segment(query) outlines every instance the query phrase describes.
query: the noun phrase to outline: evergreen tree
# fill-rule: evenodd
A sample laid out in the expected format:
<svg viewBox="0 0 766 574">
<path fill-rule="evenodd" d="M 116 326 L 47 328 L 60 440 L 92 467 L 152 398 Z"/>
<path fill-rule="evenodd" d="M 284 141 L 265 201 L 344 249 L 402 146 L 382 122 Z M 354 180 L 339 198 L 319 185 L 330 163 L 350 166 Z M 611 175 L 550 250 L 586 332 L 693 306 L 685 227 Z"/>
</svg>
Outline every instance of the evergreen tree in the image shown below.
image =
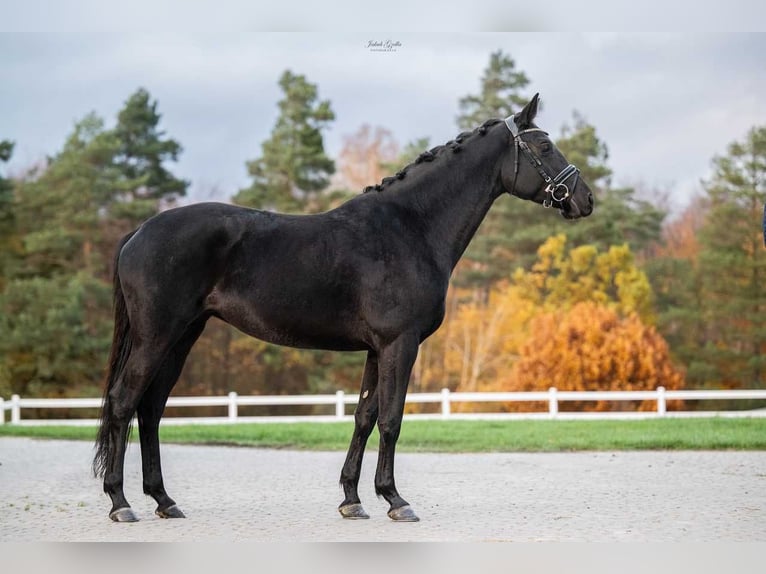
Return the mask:
<svg viewBox="0 0 766 574">
<path fill-rule="evenodd" d="M 522 108 L 529 99 L 520 93 L 528 86 L 529 80 L 525 73 L 516 69 L 516 64 L 512 57 L 499 50 L 490 54 L 490 61 L 482 76 L 481 81 L 480 93 L 476 95 L 467 95 L 459 100 L 460 113 L 457 119 L 458 127 L 464 130 L 474 129 L 490 118 L 505 118 Z"/>
<path fill-rule="evenodd" d="M 0 296 L 0 384 L 13 392 L 36 395 L 95 394 L 109 344 L 110 291 L 108 283 L 98 278 L 106 264 L 93 246 L 99 237 L 101 209 L 116 188 L 117 172 L 113 165 L 114 150 L 113 139 L 105 132 L 103 121 L 93 113 L 78 122 L 59 153 L 48 159 L 48 164 L 15 183 L 14 212 L 14 236 L 19 248 L 18 261 L 6 275 L 7 282 Z"/>
<path fill-rule="evenodd" d="M 607 165 L 608 149 L 605 143 L 598 137 L 595 127 L 587 122 L 582 115 L 574 110 L 571 124 L 565 124 L 555 144 L 568 160 L 580 169 L 580 177 L 589 184 L 596 201 L 596 209 L 592 217 L 575 222 L 556 220 L 555 225 L 560 231 L 565 232 L 573 245 L 591 244 L 603 251 L 614 245 L 620 245 L 627 242 L 633 252 L 640 254 L 660 238 L 662 223 L 666 214 L 664 210 L 639 197 L 635 189 L 630 187 L 616 188 L 611 185 L 612 170 Z"/>
<path fill-rule="evenodd" d="M 766 127 L 755 127 L 749 131 L 744 141 L 730 144 L 727 155 L 713 159 L 714 175 L 706 185 L 710 208 L 701 231 L 700 274 L 703 296 L 706 331 L 706 345 L 701 351 L 707 363 L 708 382 L 720 386 L 763 387 L 766 382 L 766 299 L 763 294 L 766 283 L 766 261 L 759 224 L 766 199 Z"/>
<path fill-rule="evenodd" d="M 517 225 L 519 215 L 528 216 L 529 210 L 519 206 L 520 202 L 511 202 L 503 197 L 498 200 L 488 214 L 468 248 L 454 277 L 454 283 L 459 286 L 478 288 L 483 300 L 487 299 L 491 283 L 501 278 L 509 278 L 511 272 L 516 265 L 514 249 L 515 244 L 527 230 L 522 226 Z M 474 129 L 490 118 L 504 118 L 521 109 L 528 100 L 522 93 L 530 81 L 524 72 L 518 70 L 512 57 L 499 50 L 490 54 L 489 64 L 482 74 L 479 94 L 465 96 L 459 100 L 460 113 L 457 119 L 458 127 L 465 130 Z M 539 243 L 527 253 L 533 258 Z"/>
<path fill-rule="evenodd" d="M 241 205 L 284 212 L 300 213 L 324 211 L 349 195 L 343 190 L 323 194 L 335 169 L 334 162 L 325 154 L 322 132 L 335 117 L 328 100 L 319 100 L 317 87 L 302 76 L 286 70 L 278 81 L 284 97 L 278 102 L 279 116 L 268 140 L 262 143 L 262 156 L 247 163 L 248 170 L 253 179 L 252 184 L 234 196 L 233 201 Z M 194 379 L 201 379 L 211 363 L 230 374 L 229 388 L 242 392 L 285 393 L 307 392 L 317 379 L 322 379 L 327 371 L 326 360 L 331 354 L 319 352 L 309 353 L 272 345 L 244 336 L 229 327 L 217 327 L 213 330 L 207 329 L 189 358 L 189 365 L 178 384 L 182 387 L 193 384 Z M 211 361 L 202 351 L 209 349 Z"/>
<path fill-rule="evenodd" d="M 9 267 L 13 258 L 14 247 L 13 237 L 14 233 L 13 184 L 0 173 L 0 291 L 2 291 L 5 282 L 5 278 L 9 272 Z M 10 160 L 13 150 L 14 144 L 7 140 L 0 140 L 0 164 Z"/>
<path fill-rule="evenodd" d="M 660 239 L 662 224 L 667 212 L 648 201 L 637 197 L 636 189 L 629 187 L 623 188 L 606 188 L 596 195 L 596 209 L 592 217 L 574 222 L 557 221 L 556 226 L 567 234 L 575 245 L 592 244 L 602 248 L 627 242 L 634 253 L 643 256 L 647 249 Z"/>
<path fill-rule="evenodd" d="M 98 234 L 100 212 L 116 192 L 118 175 L 112 163 L 115 149 L 114 141 L 104 129 L 104 121 L 93 113 L 77 123 L 61 152 L 48 159 L 48 165 L 18 184 L 16 209 L 16 225 L 23 244 L 24 264 L 19 273 L 25 276 L 50 276 L 60 273 L 73 273 L 84 268 L 93 269 L 96 264 L 93 243 Z"/>
<path fill-rule="evenodd" d="M 70 275 L 61 274 L 51 277 L 18 278 L 11 281 L 0 295 L 0 397 L 15 393 L 30 396 L 97 396 L 111 337 L 111 325 L 107 319 L 110 306 L 110 289 L 84 271 Z"/>
<path fill-rule="evenodd" d="M 42 166 L 15 182 L 10 204 L 13 214 L 11 239 L 16 253 L 11 267 L 3 262 L 0 302 L 0 395 L 8 390 L 29 395 L 50 395 L 97 394 L 109 344 L 111 309 L 109 271 L 117 234 L 159 210 L 160 202 L 184 193 L 187 184 L 173 178 L 161 164 L 176 157 L 181 147 L 157 130 L 159 116 L 146 91 L 140 90 L 130 98 L 119 115 L 115 129 L 107 130 L 103 120 L 92 112 L 77 123 L 61 149 Z M 7 181 L 0 179 L 0 212 L 5 223 L 9 196 Z M 12 148 L 7 142 L 1 142 L 0 157 L 7 159 Z M 0 240 L 6 239 L 0 230 Z"/>
<path fill-rule="evenodd" d="M 712 378 L 710 368 L 701 349 L 705 346 L 706 327 L 702 312 L 705 302 L 702 293 L 698 261 L 700 248 L 699 231 L 706 216 L 708 207 L 706 198 L 694 197 L 684 211 L 675 218 L 663 225 L 662 237 L 645 262 L 644 267 L 654 289 L 655 303 L 658 318 L 657 325 L 670 346 L 675 359 L 686 366 L 686 379 L 688 387 L 699 387 Z"/>
<path fill-rule="evenodd" d="M 120 196 L 110 210 L 115 217 L 127 219 L 136 224 L 158 212 L 164 204 L 172 203 L 186 194 L 189 182 L 175 177 L 164 165 L 168 161 L 177 161 L 182 149 L 181 145 L 174 139 L 167 138 L 165 132 L 158 129 L 161 117 L 157 110 L 158 102 L 152 99 L 148 91 L 141 88 L 130 96 L 118 114 L 116 127 L 110 133 L 116 146 L 114 164 L 120 176 Z"/>
<path fill-rule="evenodd" d="M 702 295 L 699 270 L 696 259 L 675 256 L 661 255 L 647 260 L 644 267 L 653 287 L 654 305 L 657 311 L 657 326 L 669 345 L 674 359 L 685 366 L 687 386 L 691 388 L 705 387 L 707 381 L 715 380 L 715 372 L 702 350 L 705 346 L 707 326 L 702 311 L 705 305 L 705 299 Z"/>
<path fill-rule="evenodd" d="M 328 100 L 319 100 L 317 86 L 308 82 L 304 75 L 297 75 L 288 70 L 279 78 L 279 85 L 284 95 L 278 104 L 280 113 L 270 138 L 262 144 L 262 156 L 246 164 L 253 181 L 249 188 L 243 189 L 232 199 L 242 205 L 278 211 L 293 212 L 316 211 L 322 207 L 319 194 L 329 184 L 329 176 L 335 172 L 334 163 L 325 153 L 322 132 L 335 117 Z"/>
<path fill-rule="evenodd" d="M 580 170 L 580 176 L 587 181 L 596 195 L 609 186 L 612 170 L 606 165 L 609 156 L 607 145 L 598 137 L 595 127 L 587 122 L 586 118 L 575 109 L 572 114 L 572 123 L 564 125 L 561 130 L 561 135 L 556 141 L 556 145 L 569 162 L 577 166 Z"/>
</svg>

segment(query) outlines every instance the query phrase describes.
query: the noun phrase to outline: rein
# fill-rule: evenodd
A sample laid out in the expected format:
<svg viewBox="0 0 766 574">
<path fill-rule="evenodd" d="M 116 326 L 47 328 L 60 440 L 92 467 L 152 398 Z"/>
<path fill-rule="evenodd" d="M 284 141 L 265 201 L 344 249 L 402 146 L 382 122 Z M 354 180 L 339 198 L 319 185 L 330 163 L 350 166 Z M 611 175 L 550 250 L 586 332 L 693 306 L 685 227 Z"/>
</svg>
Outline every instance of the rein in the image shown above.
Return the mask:
<svg viewBox="0 0 766 574">
<path fill-rule="evenodd" d="M 546 184 L 545 190 L 546 196 L 542 203 L 543 207 L 548 208 L 552 207 L 555 203 L 562 209 L 571 196 L 570 189 L 565 183 L 573 174 L 575 185 L 579 174 L 579 169 L 572 164 L 568 165 L 554 177 L 549 176 L 539 158 L 521 138 L 521 135 L 532 132 L 541 132 L 547 135 L 549 133 L 539 128 L 531 128 L 519 131 L 512 115 L 503 120 L 514 138 L 515 155 L 513 180 L 510 194 L 514 194 L 519 168 L 520 149 L 542 178 Z"/>
</svg>

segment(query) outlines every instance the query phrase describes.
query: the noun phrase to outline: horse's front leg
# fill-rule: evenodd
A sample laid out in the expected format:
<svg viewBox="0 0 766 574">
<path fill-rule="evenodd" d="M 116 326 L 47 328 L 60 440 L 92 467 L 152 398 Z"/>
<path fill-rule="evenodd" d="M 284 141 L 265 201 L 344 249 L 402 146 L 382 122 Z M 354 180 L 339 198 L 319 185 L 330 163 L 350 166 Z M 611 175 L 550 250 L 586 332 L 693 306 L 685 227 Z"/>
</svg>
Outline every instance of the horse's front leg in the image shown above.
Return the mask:
<svg viewBox="0 0 766 574">
<path fill-rule="evenodd" d="M 343 488 L 345 497 L 338 510 L 344 518 L 355 519 L 365 519 L 370 517 L 362 507 L 358 494 L 358 486 L 366 444 L 377 420 L 378 412 L 377 386 L 378 382 L 378 362 L 377 355 L 372 350 L 368 354 L 361 386 L 359 399 L 355 413 L 355 428 L 341 474 L 340 483 Z"/>
<path fill-rule="evenodd" d="M 379 352 L 379 371 L 378 394 L 379 411 L 378 426 L 380 433 L 380 443 L 375 483 L 376 494 L 383 496 L 390 505 L 388 515 L 392 520 L 413 522 L 419 519 L 407 502 L 399 494 L 395 486 L 394 473 L 395 448 L 400 432 L 407 389 L 412 368 L 418 353 L 419 338 L 411 334 L 404 334 Z"/>
</svg>

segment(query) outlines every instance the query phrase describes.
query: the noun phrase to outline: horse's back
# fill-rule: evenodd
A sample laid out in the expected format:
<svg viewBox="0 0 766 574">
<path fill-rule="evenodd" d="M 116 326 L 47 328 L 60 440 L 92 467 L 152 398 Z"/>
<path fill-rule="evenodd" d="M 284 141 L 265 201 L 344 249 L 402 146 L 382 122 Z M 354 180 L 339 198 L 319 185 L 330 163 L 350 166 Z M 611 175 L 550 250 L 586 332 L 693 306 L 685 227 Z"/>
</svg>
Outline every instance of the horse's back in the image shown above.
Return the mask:
<svg viewBox="0 0 766 574">
<path fill-rule="evenodd" d="M 256 338 L 288 346 L 352 350 L 368 348 L 375 332 L 383 337 L 411 327 L 424 333 L 432 331 L 442 315 L 447 275 L 417 254 L 421 246 L 409 236 L 407 219 L 393 206 L 375 199 L 359 197 L 332 211 L 314 215 L 286 215 L 215 203 L 197 204 L 166 211 L 146 221 L 122 249 L 118 269 L 124 290 L 149 307 L 156 316 L 190 317 L 205 313 L 217 316 Z"/>
</svg>

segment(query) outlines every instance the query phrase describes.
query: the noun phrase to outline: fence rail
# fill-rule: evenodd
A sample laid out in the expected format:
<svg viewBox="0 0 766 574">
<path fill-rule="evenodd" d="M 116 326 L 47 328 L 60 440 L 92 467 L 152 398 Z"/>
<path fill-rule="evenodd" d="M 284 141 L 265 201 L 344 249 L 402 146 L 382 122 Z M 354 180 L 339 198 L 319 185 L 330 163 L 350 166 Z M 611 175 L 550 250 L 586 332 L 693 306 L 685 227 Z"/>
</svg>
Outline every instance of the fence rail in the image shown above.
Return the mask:
<svg viewBox="0 0 766 574">
<path fill-rule="evenodd" d="M 651 391 L 562 391 L 552 388 L 545 392 L 452 392 L 447 388 L 435 393 L 412 393 L 407 396 L 407 404 L 440 404 L 440 412 L 429 414 L 412 413 L 404 415 L 410 419 L 542 419 L 635 419 L 665 417 L 697 417 L 708 416 L 731 417 L 766 417 L 766 409 L 735 411 L 667 411 L 667 400 L 695 401 L 716 400 L 766 400 L 766 389 L 738 390 L 689 390 L 671 391 L 659 387 Z M 205 424 L 247 422 L 291 422 L 304 421 L 319 422 L 351 420 L 354 416 L 346 413 L 346 406 L 356 404 L 359 396 L 338 391 L 334 394 L 318 395 L 291 395 L 241 396 L 233 392 L 223 396 L 170 397 L 167 407 L 227 407 L 226 416 L 202 417 L 164 417 L 161 424 Z M 8 402 L 0 397 L 0 424 L 6 424 L 5 412 L 10 410 L 10 424 L 23 425 L 97 425 L 97 419 L 43 419 L 21 418 L 22 409 L 46 409 L 101 408 L 101 398 L 23 398 L 14 394 Z M 655 411 L 581 412 L 559 412 L 559 403 L 575 401 L 640 401 L 656 401 Z M 240 416 L 238 407 L 251 406 L 286 406 L 290 405 L 334 405 L 335 415 L 260 416 Z M 479 413 L 453 412 L 452 405 L 456 403 L 491 403 L 495 402 L 545 402 L 548 406 L 547 412 L 483 412 Z"/>
</svg>

